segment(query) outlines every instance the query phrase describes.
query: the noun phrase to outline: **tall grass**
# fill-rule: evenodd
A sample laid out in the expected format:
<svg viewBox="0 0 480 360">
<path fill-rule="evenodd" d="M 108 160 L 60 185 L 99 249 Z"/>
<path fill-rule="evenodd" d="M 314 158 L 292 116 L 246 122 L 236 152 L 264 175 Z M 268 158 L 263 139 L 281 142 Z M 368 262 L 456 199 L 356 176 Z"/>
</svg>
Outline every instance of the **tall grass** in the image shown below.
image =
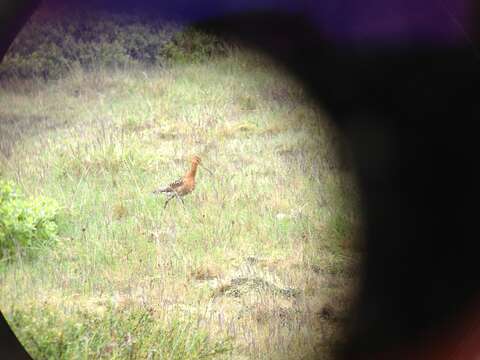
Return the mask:
<svg viewBox="0 0 480 360">
<path fill-rule="evenodd" d="M 341 335 L 354 286 L 359 255 L 352 246 L 360 224 L 354 179 L 349 166 L 338 159 L 337 146 L 341 137 L 322 112 L 309 99 L 300 86 L 269 61 L 256 54 L 230 49 L 227 55 L 207 63 L 182 62 L 165 67 L 98 68 L 90 71 L 77 66 L 61 79 L 50 81 L 12 79 L 0 85 L 1 175 L 16 182 L 27 195 L 52 197 L 60 204 L 59 240 L 38 259 L 21 259 L 0 269 L 0 308 L 29 352 L 39 358 L 156 358 L 189 359 L 211 356 L 230 358 L 307 358 L 315 355 L 327 358 Z M 191 155 L 198 154 L 214 175 L 199 169 L 197 189 L 182 202 L 174 200 L 163 210 L 163 199 L 150 193 L 157 186 L 174 180 L 187 169 Z"/>
<path fill-rule="evenodd" d="M 231 352 L 231 345 L 227 338 L 223 341 L 210 339 L 207 332 L 194 330 L 196 325 L 190 319 L 177 320 L 167 323 L 155 316 L 155 310 L 151 308 L 132 309 L 128 312 L 118 311 L 112 308 L 97 308 L 95 313 L 78 309 L 71 311 L 67 317 L 62 316 L 58 309 L 46 307 L 31 306 L 33 307 L 12 311 L 10 323 L 15 329 L 33 358 L 38 359 L 56 358 L 61 359 L 81 358 L 86 359 L 120 359 L 124 358 L 137 359 L 159 358 L 164 359 L 201 359 L 217 356 Z"/>
</svg>

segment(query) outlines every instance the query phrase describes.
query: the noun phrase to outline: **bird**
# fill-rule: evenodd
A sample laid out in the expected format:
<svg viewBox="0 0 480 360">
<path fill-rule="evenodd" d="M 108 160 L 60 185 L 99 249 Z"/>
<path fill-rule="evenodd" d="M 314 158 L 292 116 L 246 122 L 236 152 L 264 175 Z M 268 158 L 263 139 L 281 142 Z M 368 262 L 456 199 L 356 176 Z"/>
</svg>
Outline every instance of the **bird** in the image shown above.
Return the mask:
<svg viewBox="0 0 480 360">
<path fill-rule="evenodd" d="M 191 193 L 195 189 L 197 169 L 201 162 L 201 158 L 196 155 L 192 157 L 191 163 L 191 167 L 184 176 L 173 182 L 167 186 L 159 188 L 153 191 L 153 194 L 165 193 L 167 195 L 167 199 L 164 205 L 164 210 L 167 206 L 169 201 L 176 197 L 184 204 L 182 197 Z M 211 173 L 212 172 L 204 167 L 204 168 Z"/>
</svg>

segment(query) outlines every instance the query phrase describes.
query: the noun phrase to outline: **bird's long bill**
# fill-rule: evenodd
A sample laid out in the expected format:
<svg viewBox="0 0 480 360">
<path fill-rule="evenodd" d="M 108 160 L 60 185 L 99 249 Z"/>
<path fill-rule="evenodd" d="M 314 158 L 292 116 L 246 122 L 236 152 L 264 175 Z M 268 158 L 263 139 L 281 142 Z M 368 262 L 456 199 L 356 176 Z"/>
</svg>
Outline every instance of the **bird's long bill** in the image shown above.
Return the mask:
<svg viewBox="0 0 480 360">
<path fill-rule="evenodd" d="M 213 175 L 213 172 L 204 166 L 200 164 L 199 164 L 202 168 L 206 170 L 212 175 Z"/>
</svg>

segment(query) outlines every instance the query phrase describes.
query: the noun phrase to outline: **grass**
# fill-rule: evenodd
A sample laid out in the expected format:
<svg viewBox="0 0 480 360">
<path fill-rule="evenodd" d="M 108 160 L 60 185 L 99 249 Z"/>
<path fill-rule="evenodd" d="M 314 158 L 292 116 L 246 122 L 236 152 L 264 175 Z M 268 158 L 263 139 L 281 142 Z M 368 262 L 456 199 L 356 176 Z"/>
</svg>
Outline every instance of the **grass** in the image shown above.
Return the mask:
<svg viewBox="0 0 480 360">
<path fill-rule="evenodd" d="M 228 340 L 220 341 L 210 340 L 208 334 L 204 331 L 191 331 L 196 326 L 191 319 L 175 320 L 168 324 L 157 319 L 152 308 L 131 308 L 128 312 L 99 306 L 93 312 L 83 309 L 76 309 L 72 306 L 67 317 L 60 313 L 57 308 L 49 306 L 39 307 L 35 305 L 30 308 L 11 312 L 11 326 L 20 328 L 20 334 L 25 346 L 35 359 L 53 358 L 70 359 L 74 358 L 137 359 L 141 358 L 198 359 L 217 356 L 231 351 L 231 345 Z"/>
<path fill-rule="evenodd" d="M 218 358 L 328 358 L 335 343 L 340 340 L 354 286 L 359 255 L 352 246 L 360 223 L 355 185 L 351 170 L 336 157 L 336 147 L 340 138 L 325 114 L 310 101 L 299 84 L 261 56 L 232 49 L 229 55 L 204 64 L 179 64 L 164 68 L 99 69 L 88 72 L 76 67 L 67 77 L 56 81 L 11 80 L 0 83 L 0 110 L 1 176 L 15 181 L 27 195 L 45 195 L 55 199 L 61 206 L 59 243 L 30 260 L 21 258 L 0 264 L 0 308 L 27 349 L 37 358 L 134 358 L 191 359 L 210 356 Z M 181 203 L 173 200 L 164 211 L 162 198 L 151 195 L 152 190 L 181 176 L 195 153 L 214 174 L 199 169 L 197 189 Z"/>
</svg>

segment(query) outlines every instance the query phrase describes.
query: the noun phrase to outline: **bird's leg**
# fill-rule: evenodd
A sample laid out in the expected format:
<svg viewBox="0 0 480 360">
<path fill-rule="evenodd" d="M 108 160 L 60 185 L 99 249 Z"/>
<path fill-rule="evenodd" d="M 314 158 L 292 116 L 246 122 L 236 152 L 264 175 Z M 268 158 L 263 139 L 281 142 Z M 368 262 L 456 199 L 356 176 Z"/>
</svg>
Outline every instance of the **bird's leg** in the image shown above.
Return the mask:
<svg viewBox="0 0 480 360">
<path fill-rule="evenodd" d="M 164 210 L 167 206 L 169 201 L 173 199 L 173 198 L 176 196 L 173 195 L 169 196 L 165 202 L 164 206 Z"/>
<path fill-rule="evenodd" d="M 184 206 L 185 204 L 184 203 L 184 199 L 183 201 L 182 197 L 180 197 L 178 193 L 175 191 L 174 193 L 178 200 L 179 199 L 182 203 Z"/>
</svg>

